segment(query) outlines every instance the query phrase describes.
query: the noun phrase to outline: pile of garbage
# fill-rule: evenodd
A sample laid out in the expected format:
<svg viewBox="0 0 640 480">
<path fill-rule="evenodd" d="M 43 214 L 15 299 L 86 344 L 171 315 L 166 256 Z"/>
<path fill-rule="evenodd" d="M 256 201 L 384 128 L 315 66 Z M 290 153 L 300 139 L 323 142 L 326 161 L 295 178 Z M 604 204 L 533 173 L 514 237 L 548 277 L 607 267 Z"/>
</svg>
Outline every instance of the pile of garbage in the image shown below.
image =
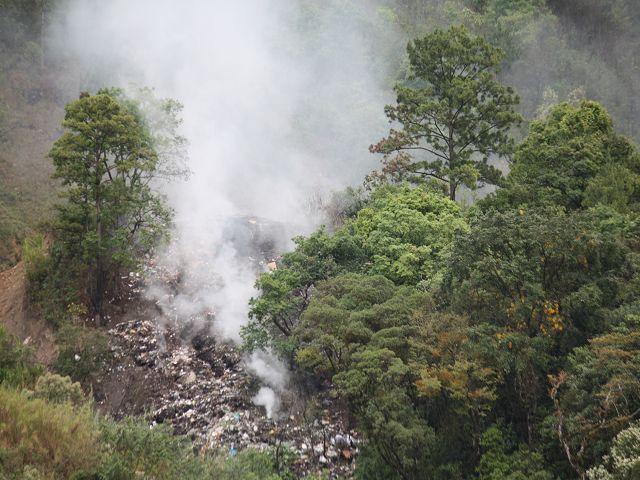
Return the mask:
<svg viewBox="0 0 640 480">
<path fill-rule="evenodd" d="M 101 380 L 97 395 L 101 407 L 116 417 L 146 414 L 151 424 L 170 423 L 176 433 L 190 437 L 198 450 L 222 452 L 232 457 L 244 448 L 274 449 L 292 459 L 293 468 L 300 477 L 325 468 L 330 478 L 351 478 L 358 450 L 358 437 L 343 416 L 344 408 L 326 395 L 304 392 L 300 384 L 289 379 L 274 392 L 253 375 L 256 367 L 220 329 L 215 317 L 220 316 L 219 308 L 229 308 L 229 304 L 216 304 L 217 299 L 229 297 L 215 295 L 223 288 L 235 295 L 229 287 L 252 285 L 259 272 L 277 269 L 278 238 L 284 237 L 280 225 L 254 217 L 233 217 L 224 221 L 216 248 L 211 248 L 207 237 L 184 248 L 184 242 L 178 242 L 160 259 L 146 258 L 142 273 L 133 272 L 122 279 L 129 308 L 124 308 L 122 316 L 112 322 L 109 334 L 112 359 L 109 371 Z M 258 399 L 264 389 L 278 398 L 276 404 L 265 402 L 266 410 Z"/>
<path fill-rule="evenodd" d="M 288 450 L 294 460 L 294 469 L 301 475 L 325 467 L 332 478 L 349 478 L 354 468 L 353 461 L 358 452 L 358 434 L 347 428 L 341 416 L 341 409 L 329 398 L 306 398 L 297 391 L 282 399 L 280 414 L 269 419 L 264 409 L 255 405 L 252 400 L 260 384 L 246 370 L 245 361 L 235 345 L 225 342 L 219 342 L 203 326 L 165 325 L 147 319 L 121 322 L 109 330 L 112 359 L 110 381 L 125 393 L 116 404 L 105 399 L 102 403 L 116 417 L 147 412 L 152 424 L 170 423 L 176 433 L 189 436 L 197 449 L 221 451 L 233 456 L 239 451 L 248 447 L 263 449 L 275 448 Z"/>
</svg>

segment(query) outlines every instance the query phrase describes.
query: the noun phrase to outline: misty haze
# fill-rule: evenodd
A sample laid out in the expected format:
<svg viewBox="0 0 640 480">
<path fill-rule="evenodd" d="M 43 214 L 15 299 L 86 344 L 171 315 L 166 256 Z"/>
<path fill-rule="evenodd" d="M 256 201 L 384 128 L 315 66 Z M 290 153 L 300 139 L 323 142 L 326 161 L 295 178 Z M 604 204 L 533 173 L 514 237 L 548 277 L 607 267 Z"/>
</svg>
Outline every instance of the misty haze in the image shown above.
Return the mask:
<svg viewBox="0 0 640 480">
<path fill-rule="evenodd" d="M 0 0 L 0 479 L 257 479 L 616 480 L 640 478 L 640 60 L 640 6 L 633 0 L 249 0 Z"/>
</svg>

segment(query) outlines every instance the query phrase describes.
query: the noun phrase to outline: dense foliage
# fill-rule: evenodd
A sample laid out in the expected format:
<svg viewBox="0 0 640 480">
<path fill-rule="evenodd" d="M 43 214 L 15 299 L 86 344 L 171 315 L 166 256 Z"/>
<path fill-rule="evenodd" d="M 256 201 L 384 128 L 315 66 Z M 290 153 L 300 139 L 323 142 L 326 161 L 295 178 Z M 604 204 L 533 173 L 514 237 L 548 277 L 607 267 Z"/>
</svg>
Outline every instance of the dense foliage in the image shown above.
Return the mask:
<svg viewBox="0 0 640 480">
<path fill-rule="evenodd" d="M 509 204 L 520 204 L 524 206 L 559 205 L 568 209 L 577 209 L 596 205 L 601 203 L 623 212 L 636 208 L 640 199 L 640 156 L 628 140 L 614 131 L 611 117 L 602 106 L 594 102 L 584 102 L 578 105 L 563 103 L 551 108 L 545 118 L 532 122 L 526 140 L 517 148 L 509 177 L 510 187 L 499 192 L 498 199 L 507 195 Z"/>
<path fill-rule="evenodd" d="M 263 294 L 251 301 L 251 321 L 243 332 L 248 349 L 268 346 L 291 354 L 291 337 L 295 332 L 302 313 L 309 305 L 312 290 L 318 282 L 342 273 L 352 272 L 367 275 L 380 275 L 399 285 L 418 285 L 423 289 L 436 285 L 441 281 L 444 263 L 450 254 L 452 241 L 456 233 L 467 228 L 458 205 L 425 187 L 413 188 L 405 185 L 383 187 L 375 191 L 353 218 L 347 219 L 342 227 L 332 236 L 321 230 L 307 238 L 296 238 L 296 251 L 285 254 L 280 262 L 282 267 L 272 273 L 262 275 L 257 284 Z"/>
<path fill-rule="evenodd" d="M 31 384 L 34 380 L 41 372 L 41 368 L 34 363 L 32 356 L 32 351 L 25 346 L 19 343 L 8 333 L 4 327 L 0 325 L 0 383 L 18 386 Z"/>
<path fill-rule="evenodd" d="M 639 372 L 640 254 L 637 189 L 638 155 L 633 145 L 614 131 L 610 115 L 598 103 L 586 101 L 576 105 L 564 103 L 550 109 L 546 117 L 532 123 L 528 136 L 518 145 L 511 170 L 502 188 L 465 212 L 437 189 L 400 185 L 375 189 L 356 213 L 331 235 L 322 231 L 297 241 L 296 251 L 284 255 L 277 271 L 263 274 L 257 283 L 261 295 L 252 300 L 253 318 L 245 332 L 248 347 L 271 345 L 299 369 L 330 383 L 333 393 L 345 399 L 368 441 L 356 471 L 361 478 L 513 478 L 584 478 L 617 470 L 613 452 L 604 466 L 598 466 L 617 434 L 629 426 L 640 410 Z M 286 315 L 287 330 L 274 328 L 279 315 Z"/>
<path fill-rule="evenodd" d="M 369 148 L 372 152 L 384 154 L 382 176 L 419 182 L 434 179 L 446 183 L 451 200 L 455 200 L 458 187 L 463 185 L 473 189 L 478 184 L 499 184 L 501 171 L 488 163 L 490 155 L 506 156 L 512 151 L 513 141 L 508 134 L 510 127 L 522 119 L 513 108 L 520 101 L 511 88 L 500 84 L 495 80 L 505 53 L 486 42 L 483 38 L 470 36 L 464 27 L 453 27 L 445 31 L 437 29 L 424 37 L 410 42 L 407 48 L 410 65 L 409 85 L 396 85 L 397 104 L 386 106 L 385 112 L 390 121 L 400 123 L 401 130 L 391 129 L 389 136 Z"/>
</svg>

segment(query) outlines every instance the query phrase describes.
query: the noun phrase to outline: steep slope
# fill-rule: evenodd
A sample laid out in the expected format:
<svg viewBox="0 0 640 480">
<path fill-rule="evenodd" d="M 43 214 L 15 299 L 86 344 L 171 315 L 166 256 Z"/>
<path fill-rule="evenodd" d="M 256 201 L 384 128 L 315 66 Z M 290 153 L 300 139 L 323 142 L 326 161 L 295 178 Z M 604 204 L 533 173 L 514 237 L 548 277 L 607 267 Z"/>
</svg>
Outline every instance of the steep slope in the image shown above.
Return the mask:
<svg viewBox="0 0 640 480">
<path fill-rule="evenodd" d="M 26 231 L 36 226 L 38 222 L 50 216 L 51 207 L 56 198 L 57 182 L 51 178 L 53 167 L 46 155 L 53 142 L 62 132 L 61 126 L 64 101 L 60 98 L 55 100 L 56 94 L 43 87 L 49 81 L 41 74 L 16 67 L 7 71 L 0 80 L 0 128 L 2 135 L 0 135 L 0 268 L 11 266 L 19 259 L 19 245 Z"/>
<path fill-rule="evenodd" d="M 24 344 L 33 348 L 37 362 L 48 366 L 52 364 L 56 357 L 56 349 L 54 335 L 51 328 L 29 304 L 27 293 L 27 282 L 24 264 L 20 262 L 12 268 L 0 273 L 0 321 L 11 334 L 22 340 Z"/>
</svg>

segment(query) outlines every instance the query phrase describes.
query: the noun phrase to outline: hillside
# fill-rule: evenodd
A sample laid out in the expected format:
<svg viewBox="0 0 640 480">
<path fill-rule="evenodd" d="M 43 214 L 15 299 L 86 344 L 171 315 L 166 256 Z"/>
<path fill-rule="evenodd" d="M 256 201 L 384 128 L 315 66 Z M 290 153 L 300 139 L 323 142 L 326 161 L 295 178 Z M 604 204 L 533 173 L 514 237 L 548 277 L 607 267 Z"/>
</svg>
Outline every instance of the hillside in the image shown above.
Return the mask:
<svg viewBox="0 0 640 480">
<path fill-rule="evenodd" d="M 0 80 L 0 266 L 4 268 L 14 265 L 20 255 L 20 245 L 25 234 L 50 217 L 53 203 L 57 200 L 57 183 L 50 178 L 53 170 L 50 160 L 46 156 L 53 141 L 62 133 L 61 124 L 65 99 L 58 86 L 52 87 L 57 72 L 34 65 L 27 59 L 22 59 L 18 53 L 0 50 L 0 64 L 4 70 Z"/>
<path fill-rule="evenodd" d="M 34 349 L 36 362 L 50 367 L 54 362 L 57 354 L 53 329 L 42 318 L 38 311 L 31 306 L 27 293 L 27 280 L 24 266 L 20 261 L 15 266 L 0 273 L 0 316 L 1 324 L 6 327 L 7 331 L 18 338 L 24 344 Z"/>
<path fill-rule="evenodd" d="M 0 479 L 5 480 L 263 480 L 632 480 L 640 477 L 640 61 L 640 13 L 635 0 L 345 0 L 215 2 L 39 0 L 0 0 Z"/>
</svg>

